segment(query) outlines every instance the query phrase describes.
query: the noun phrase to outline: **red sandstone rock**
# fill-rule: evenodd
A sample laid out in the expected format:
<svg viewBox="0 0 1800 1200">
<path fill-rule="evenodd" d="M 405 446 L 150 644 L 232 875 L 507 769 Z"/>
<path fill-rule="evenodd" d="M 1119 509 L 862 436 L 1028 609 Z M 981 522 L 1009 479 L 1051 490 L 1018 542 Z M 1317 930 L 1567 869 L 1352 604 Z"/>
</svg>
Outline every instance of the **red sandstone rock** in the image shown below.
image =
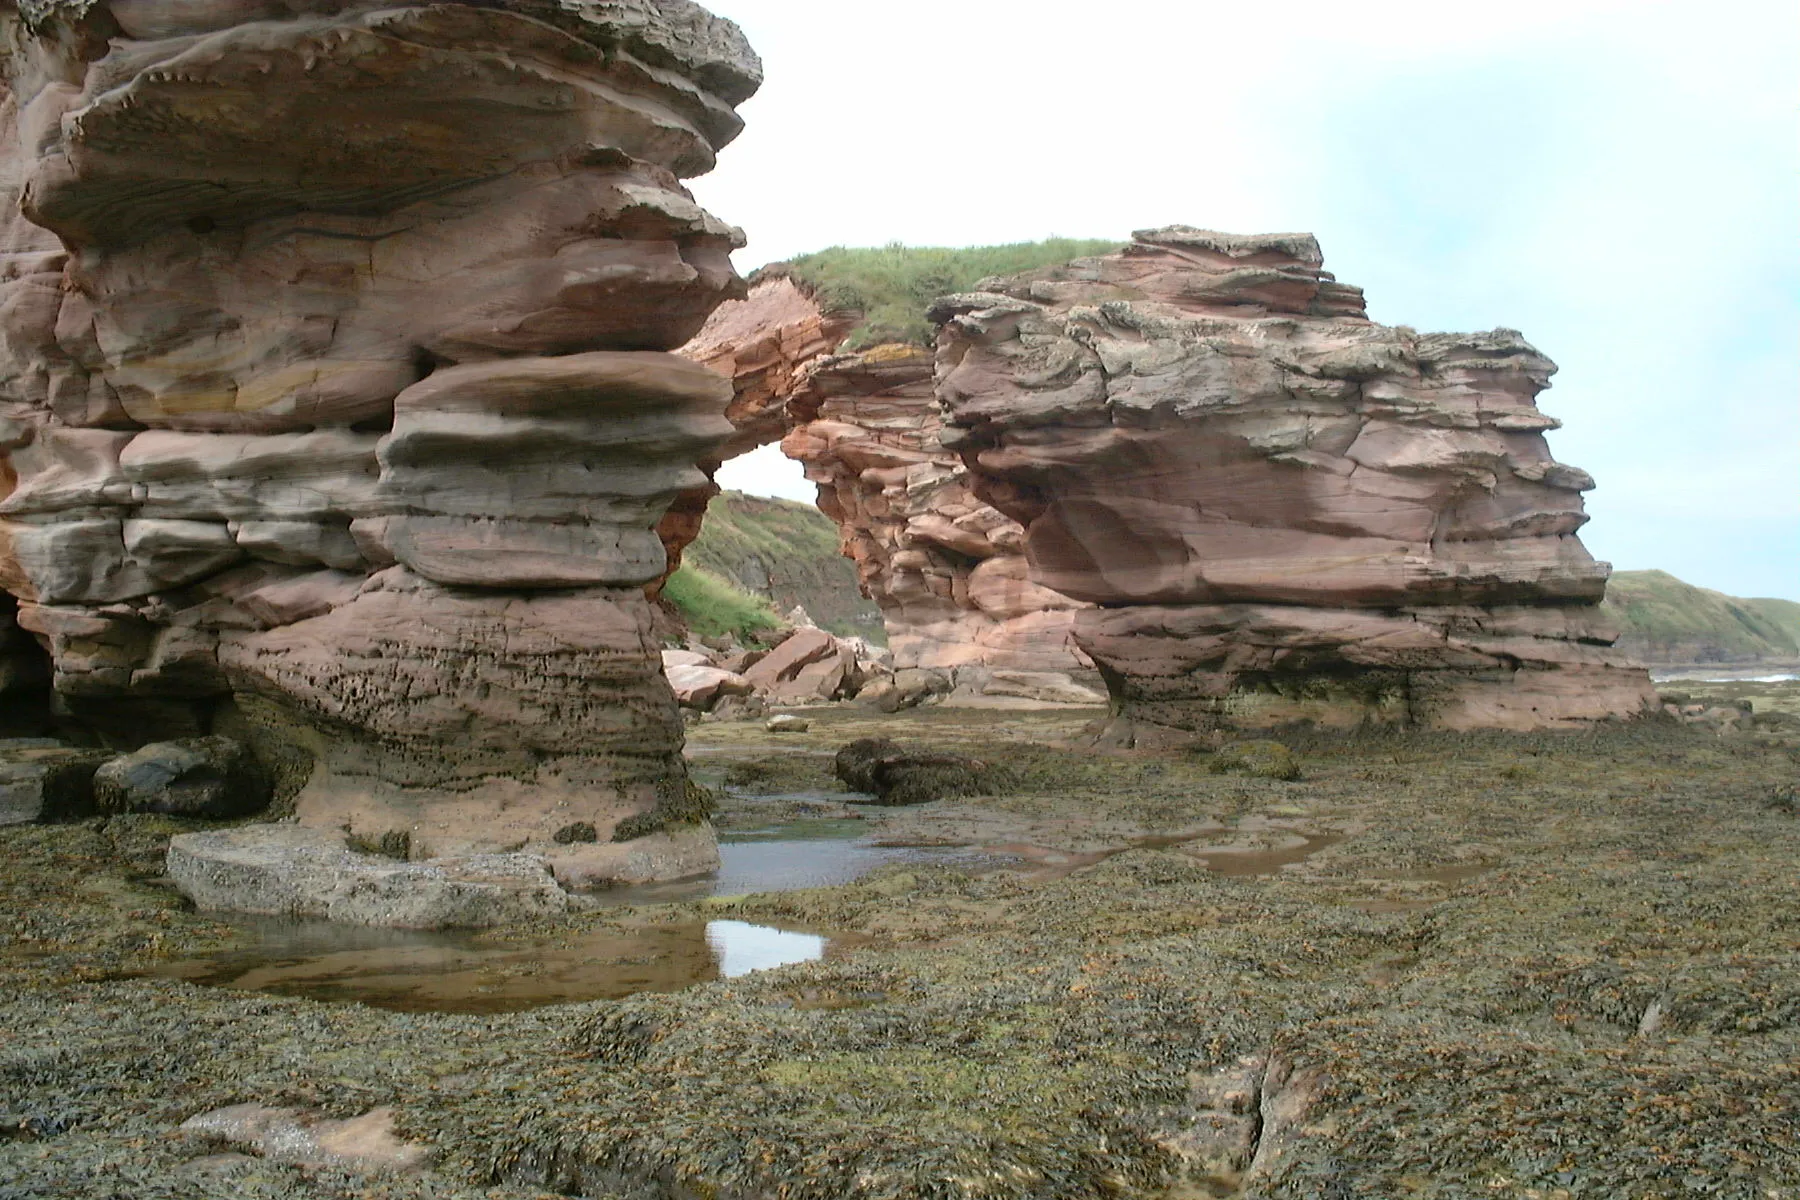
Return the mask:
<svg viewBox="0 0 1800 1200">
<path fill-rule="evenodd" d="M 731 109 L 755 90 L 761 69 L 735 27 L 682 0 L 550 5 L 537 0 L 369 6 L 277 0 L 42 0 L 1 16 L 10 58 L 0 125 L 0 587 L 25 601 L 18 622 L 50 650 L 61 704 L 117 742 L 179 735 L 228 719 L 297 771 L 299 819 L 322 827 L 415 831 L 415 843 L 472 849 L 539 841 L 576 819 L 605 830 L 681 783 L 680 719 L 651 642 L 642 586 L 665 569 L 654 527 L 731 434 L 726 382 L 668 351 L 695 335 L 719 301 L 743 292 L 728 256 L 742 236 L 695 205 L 679 180 L 705 170 L 741 125 Z"/>
<path fill-rule="evenodd" d="M 665 672 L 678 703 L 683 708 L 709 711 L 724 697 L 750 695 L 754 689 L 750 681 L 738 674 L 710 665 L 686 664 L 665 667 Z"/>
<path fill-rule="evenodd" d="M 745 670 L 744 675 L 758 691 L 771 691 L 779 685 L 793 680 L 804 667 L 836 654 L 837 640 L 826 631 L 813 627 L 796 630 L 755 664 Z"/>
<path fill-rule="evenodd" d="M 1414 721 L 1448 727 L 1558 727 L 1641 712 L 1654 699 L 1646 674 L 1609 650 L 1613 635 L 1596 612 L 1609 568 L 1592 560 L 1576 537 L 1588 475 L 1551 461 L 1543 434 L 1557 425 L 1534 405 L 1555 366 L 1514 332 L 1422 335 L 1369 322 L 1358 290 L 1333 281 L 1310 235 L 1232 236 L 1179 227 L 1141 233 L 1124 252 L 1005 280 L 999 291 L 944 298 L 933 311 L 941 324 L 937 391 L 953 428 L 942 435 L 974 472 L 977 492 L 1024 524 L 1032 582 L 1098 605 L 1075 614 L 1075 638 L 1104 671 L 1125 719 L 1187 729 L 1308 719 L 1331 723 Z"/>
<path fill-rule="evenodd" d="M 1082 605 L 1026 579 L 1020 524 L 972 494 L 964 465 L 937 441 L 942 424 L 932 386 L 933 356 L 917 348 L 884 345 L 856 355 L 832 353 L 857 315 L 825 311 L 792 279 L 778 272 L 758 279 L 746 301 L 726 302 L 681 353 L 732 377 L 735 397 L 727 414 L 738 429 L 727 450 L 732 454 L 780 439 L 785 453 L 803 463 L 819 490 L 819 506 L 840 525 L 844 553 L 856 562 L 863 589 L 881 608 L 897 667 L 948 667 L 971 665 L 1062 672 L 1089 664 L 1069 638 L 1073 612 Z M 692 492 L 659 530 L 673 557 L 698 533 L 705 494 Z"/>
</svg>

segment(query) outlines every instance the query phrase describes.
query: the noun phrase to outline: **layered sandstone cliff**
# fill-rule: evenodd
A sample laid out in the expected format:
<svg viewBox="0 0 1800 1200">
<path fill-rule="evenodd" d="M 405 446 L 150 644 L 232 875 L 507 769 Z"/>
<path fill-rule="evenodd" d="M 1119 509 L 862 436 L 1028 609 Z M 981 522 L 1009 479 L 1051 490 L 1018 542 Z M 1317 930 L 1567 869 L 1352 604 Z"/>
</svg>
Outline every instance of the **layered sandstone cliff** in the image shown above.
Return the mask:
<svg viewBox="0 0 1800 1200">
<path fill-rule="evenodd" d="M 1175 226 L 1141 233 L 1124 252 L 1005 280 L 986 292 L 948 297 L 933 311 L 941 326 L 937 389 L 951 427 L 941 437 L 973 471 L 978 493 L 1021 523 L 1034 582 L 1096 606 L 1075 613 L 1075 639 L 1107 676 L 1125 739 L 1140 725 L 1193 729 L 1305 719 L 1336 725 L 1371 721 L 1465 727 L 1554 728 L 1641 712 L 1654 698 L 1646 675 L 1610 650 L 1614 634 L 1597 610 L 1608 573 L 1577 540 L 1589 476 L 1552 460 L 1544 436 L 1558 425 L 1534 405 L 1555 366 L 1513 331 L 1426 335 L 1369 321 L 1359 290 L 1334 281 L 1310 235 L 1231 236 Z"/>
<path fill-rule="evenodd" d="M 712 166 L 761 70 L 737 29 L 683 0 L 367 4 L 342 0 L 34 0 L 0 16 L 9 47 L 0 172 L 0 586 L 19 599 L 15 622 L 49 651 L 60 712 L 114 742 L 231 728 L 279 762 L 303 823 L 411 833 L 418 853 L 544 842 L 573 822 L 607 831 L 682 794 L 681 725 L 652 642 L 643 586 L 665 567 L 655 528 L 674 496 L 705 482 L 695 465 L 731 436 L 728 384 L 670 351 L 692 337 L 718 303 L 743 289 L 728 257 L 741 235 L 697 207 L 678 181 Z"/>
<path fill-rule="evenodd" d="M 728 454 L 777 440 L 817 486 L 819 507 L 839 525 L 843 550 L 856 564 L 862 589 L 881 609 L 897 667 L 978 667 L 1061 672 L 1088 664 L 1069 638 L 1073 612 L 1083 605 L 1027 580 L 1020 524 L 974 495 L 963 463 L 938 440 L 944 424 L 933 389 L 933 354 L 921 348 L 890 344 L 855 353 L 834 352 L 857 315 L 822 310 L 803 286 L 778 271 L 761 277 L 746 300 L 726 303 L 682 353 L 732 378 L 736 397 L 728 413 L 737 430 Z M 665 540 L 682 546 L 699 531 L 673 515 L 663 525 Z"/>
</svg>

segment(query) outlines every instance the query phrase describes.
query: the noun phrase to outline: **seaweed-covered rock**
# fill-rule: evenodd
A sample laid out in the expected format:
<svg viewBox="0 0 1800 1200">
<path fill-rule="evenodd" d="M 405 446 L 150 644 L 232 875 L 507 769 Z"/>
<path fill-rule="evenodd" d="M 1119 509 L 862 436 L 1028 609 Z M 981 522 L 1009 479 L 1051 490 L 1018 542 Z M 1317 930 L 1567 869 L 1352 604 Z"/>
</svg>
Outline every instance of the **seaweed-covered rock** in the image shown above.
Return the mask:
<svg viewBox="0 0 1800 1200">
<path fill-rule="evenodd" d="M 1017 781 L 1013 773 L 1002 765 L 966 756 L 908 750 L 888 738 L 856 739 L 839 750 L 833 761 L 838 778 L 852 790 L 874 794 L 876 803 L 887 805 L 919 804 L 949 797 L 1000 793 L 1012 790 Z"/>
<path fill-rule="evenodd" d="M 874 771 L 876 765 L 884 758 L 902 753 L 898 743 L 888 738 L 863 738 L 851 742 L 839 749 L 834 758 L 834 767 L 837 777 L 849 790 L 872 793 L 876 791 Z"/>
<path fill-rule="evenodd" d="M 249 815 L 268 805 L 272 788 L 267 774 L 246 746 L 232 739 L 217 736 L 151 744 L 107 763 L 96 771 L 93 782 L 95 800 L 100 808 L 109 812 L 148 812 L 197 817 L 226 818 Z"/>
<path fill-rule="evenodd" d="M 354 851 L 342 835 L 292 824 L 253 824 L 235 828 L 179 835 L 171 841 L 167 857 L 168 876 L 200 908 L 292 917 L 322 918 L 346 924 L 422 929 L 491 927 L 560 914 L 568 910 L 568 897 L 540 855 L 492 854 L 409 862 Z"/>
<path fill-rule="evenodd" d="M 1267 740 L 1253 740 L 1227 744 L 1216 753 L 1211 762 L 1212 769 L 1220 773 L 1238 771 L 1255 777 L 1285 781 L 1298 780 L 1301 773 L 1298 759 L 1290 748 L 1279 742 Z"/>
<path fill-rule="evenodd" d="M 580 843 L 597 843 L 598 834 L 594 824 L 587 822 L 573 822 L 555 831 L 552 840 L 559 845 L 570 845 Z"/>
</svg>

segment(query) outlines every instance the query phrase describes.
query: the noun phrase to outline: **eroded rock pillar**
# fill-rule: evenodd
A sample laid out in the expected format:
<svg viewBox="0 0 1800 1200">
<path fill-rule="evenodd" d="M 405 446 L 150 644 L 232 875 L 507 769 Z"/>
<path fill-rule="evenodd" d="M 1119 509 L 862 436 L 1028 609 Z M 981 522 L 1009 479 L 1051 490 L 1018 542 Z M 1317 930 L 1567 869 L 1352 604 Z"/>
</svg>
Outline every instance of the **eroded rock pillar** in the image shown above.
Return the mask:
<svg viewBox="0 0 1800 1200">
<path fill-rule="evenodd" d="M 720 301 L 743 292 L 728 256 L 742 235 L 698 208 L 679 180 L 704 171 L 741 126 L 732 109 L 757 87 L 761 68 L 735 27 L 682 0 L 625 5 L 267 0 L 198 5 L 165 0 L 37 1 L 2 17 L 10 50 L 0 178 L 0 446 L 0 585 L 19 599 L 16 624 L 50 652 L 58 710 L 118 743 L 200 729 L 248 736 L 274 763 L 302 823 L 370 835 L 410 832 L 414 856 L 545 844 L 567 826 L 592 826 L 600 842 L 689 820 L 678 715 L 658 665 L 641 588 L 664 569 L 656 523 L 728 435 L 729 384 L 667 352 L 692 337 Z M 710 862 L 710 831 L 701 830 L 655 870 L 679 874 Z"/>
</svg>

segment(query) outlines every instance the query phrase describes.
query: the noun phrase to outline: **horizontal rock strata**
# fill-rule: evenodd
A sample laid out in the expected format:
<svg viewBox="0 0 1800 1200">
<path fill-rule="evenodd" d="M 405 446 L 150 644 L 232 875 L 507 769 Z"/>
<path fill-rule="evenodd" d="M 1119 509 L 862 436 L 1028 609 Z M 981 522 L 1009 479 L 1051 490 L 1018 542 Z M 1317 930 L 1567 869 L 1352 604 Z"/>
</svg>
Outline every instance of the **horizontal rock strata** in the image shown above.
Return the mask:
<svg viewBox="0 0 1800 1200">
<path fill-rule="evenodd" d="M 691 338 L 722 299 L 743 293 L 728 256 L 742 235 L 697 207 L 679 180 L 711 168 L 761 70 L 736 28 L 683 0 L 601 5 L 518 0 L 479 4 L 38 0 L 6 15 L 10 88 L 0 112 L 0 587 L 19 600 L 0 623 L 43 653 L 56 716 L 120 745 L 225 732 L 254 740 L 304 824 L 376 835 L 406 831 L 418 855 L 542 843 L 571 822 L 591 822 L 602 837 L 684 786 L 679 717 L 652 645 L 643 586 L 665 570 L 656 524 L 730 435 L 728 383 L 669 351 Z M 31 695 L 34 660 L 0 644 L 0 693 Z"/>
<path fill-rule="evenodd" d="M 1023 524 L 1032 582 L 1095 606 L 1074 614 L 1074 638 L 1105 674 L 1129 739 L 1132 722 L 1190 730 L 1306 719 L 1328 724 L 1417 722 L 1448 727 L 1554 728 L 1641 712 L 1654 699 L 1646 675 L 1609 649 L 1614 635 L 1596 611 L 1608 572 L 1577 540 L 1589 476 L 1551 459 L 1544 434 L 1558 425 L 1534 405 L 1555 366 L 1514 331 L 1423 335 L 1370 322 L 1359 290 L 1334 281 L 1310 235 L 1240 237 L 1174 227 L 1140 233 L 1124 252 L 997 282 L 992 291 L 942 299 L 937 390 L 952 426 L 941 437 L 971 468 L 979 494 Z"/>
</svg>

